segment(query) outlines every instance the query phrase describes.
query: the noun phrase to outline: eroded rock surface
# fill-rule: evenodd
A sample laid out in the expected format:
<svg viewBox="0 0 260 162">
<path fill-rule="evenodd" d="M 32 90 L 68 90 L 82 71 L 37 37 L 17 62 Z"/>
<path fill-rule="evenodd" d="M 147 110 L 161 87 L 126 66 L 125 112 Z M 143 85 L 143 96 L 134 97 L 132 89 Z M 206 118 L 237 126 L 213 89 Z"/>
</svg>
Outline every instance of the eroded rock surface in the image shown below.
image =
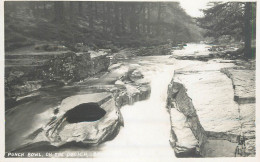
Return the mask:
<svg viewBox="0 0 260 162">
<path fill-rule="evenodd" d="M 192 157 L 201 156 L 203 153 L 203 148 L 207 138 L 206 134 L 203 128 L 200 123 L 194 107 L 191 100 L 187 94 L 185 88 L 182 84 L 172 81 L 168 87 L 168 91 L 167 106 L 169 110 L 170 114 L 171 122 L 171 137 L 170 142 L 174 150 L 177 157 Z"/>
<path fill-rule="evenodd" d="M 233 100 L 233 91 L 231 81 L 224 75 L 218 71 L 211 71 L 191 72 L 187 72 L 183 72 L 179 73 L 176 71 L 175 80 L 180 82 L 185 85 L 188 90 L 187 92 L 192 99 L 194 105 L 197 111 L 200 121 L 202 125 L 206 131 L 221 132 L 231 133 L 239 131 L 240 125 L 238 119 L 239 115 L 238 110 L 238 106 Z"/>
<path fill-rule="evenodd" d="M 246 139 L 245 144 L 246 142 L 246 147 L 245 152 L 246 156 L 254 156 L 255 154 L 255 122 L 255 70 L 247 68 L 249 67 L 246 64 L 245 68 L 226 68 L 222 69 L 222 72 L 228 76 L 232 81 L 233 86 L 234 90 L 234 99 L 239 105 L 238 104 L 239 112 L 239 120 L 241 124 L 241 132 L 240 132 Z"/>
<path fill-rule="evenodd" d="M 13 111 L 7 114 L 8 121 L 9 125 L 19 127 L 19 123 L 12 121 L 14 115 L 22 122 L 26 119 L 20 119 L 18 113 L 16 116 L 17 108 L 21 113 L 31 110 L 30 114 L 31 122 L 35 122 L 38 124 L 33 124 L 29 121 L 24 125 L 29 128 L 20 131 L 22 135 L 18 138 L 17 134 L 7 138 L 8 141 L 13 141 L 13 139 L 17 139 L 17 141 L 7 147 L 7 151 L 31 151 L 39 149 L 43 147 L 54 147 L 57 151 L 68 145 L 74 145 L 78 143 L 89 146 L 98 145 L 101 143 L 111 139 L 116 136 L 123 122 L 123 120 L 119 109 L 124 105 L 131 104 L 138 101 L 147 99 L 150 95 L 151 90 L 150 83 L 145 80 L 142 73 L 137 69 L 140 65 L 135 64 L 131 65 L 121 65 L 110 68 L 109 72 L 87 79 L 83 82 L 77 82 L 74 86 L 62 87 L 58 90 L 58 95 L 50 90 L 44 93 L 41 91 L 40 96 L 42 99 L 50 97 L 51 98 L 50 103 L 57 105 L 56 108 L 47 104 L 45 110 L 41 110 L 42 106 L 30 101 L 25 108 L 18 105 Z M 86 115 L 78 114 L 78 110 L 74 113 L 77 117 L 68 116 L 70 111 L 74 111 L 75 107 L 85 103 L 90 104 L 98 104 L 98 106 L 105 111 L 105 115 L 102 117 L 103 111 L 98 111 L 99 115 L 94 117 L 95 120 L 91 119 L 89 115 L 94 112 L 85 111 Z M 37 110 L 41 111 L 40 115 L 33 110 L 36 106 L 41 106 Z M 7 134 L 17 132 L 17 128 L 11 131 L 7 130 Z M 63 98 L 61 103 L 59 105 L 59 98 Z M 83 121 L 85 119 L 92 120 L 93 121 Z M 117 81 L 123 84 L 116 84 Z M 83 120 L 78 122 L 81 117 Z M 99 121 L 95 119 L 99 117 Z M 52 100 L 58 98 L 54 101 Z M 40 120 L 35 119 L 40 118 Z"/>
<path fill-rule="evenodd" d="M 232 81 L 232 82 L 234 89 L 234 100 L 239 103 L 255 103 L 255 71 L 253 70 L 239 69 L 229 68 L 226 68 L 222 69 L 223 74 L 224 72 Z"/>
<path fill-rule="evenodd" d="M 55 84 L 65 84 L 81 80 L 98 73 L 107 70 L 111 60 L 107 57 L 108 53 L 101 51 L 93 51 L 76 53 L 69 51 L 63 51 L 41 52 L 37 51 L 28 53 L 25 51 L 19 53 L 20 52 L 7 53 L 5 58 L 6 62 L 5 69 L 5 80 L 6 98 L 8 99 L 12 97 L 14 98 L 23 95 L 25 95 L 31 92 L 39 89 L 44 86 L 44 83 L 49 84 L 56 82 Z M 37 85 L 33 84 L 33 83 L 37 82 Z"/>
<path fill-rule="evenodd" d="M 37 130 L 28 136 L 26 141 L 24 141 L 23 147 L 29 145 L 34 145 L 34 148 L 38 146 L 37 144 L 41 145 L 43 143 L 54 146 L 58 147 L 72 142 L 85 144 L 86 145 L 97 145 L 107 140 L 113 139 L 119 131 L 121 125 L 123 125 L 123 119 L 119 109 L 115 106 L 115 102 L 113 98 L 111 93 L 102 93 L 97 93 L 81 95 L 72 96 L 64 99 L 58 109 L 58 114 L 52 114 L 53 116 L 48 123 L 37 132 Z M 82 104 L 87 104 L 79 110 L 74 108 Z M 80 115 L 84 118 L 79 118 Z M 71 114 L 76 113 L 78 114 Z"/>
<path fill-rule="evenodd" d="M 187 94 L 192 98 L 193 104 L 196 109 L 201 125 L 205 129 L 208 139 L 204 147 L 205 152 L 204 152 L 203 156 L 208 157 L 224 157 L 235 156 L 235 153 L 239 135 L 243 135 L 246 139 L 245 143 L 245 154 L 242 156 L 255 156 L 255 106 L 254 102 L 255 98 L 255 74 L 253 70 L 249 70 L 245 67 L 239 67 L 235 65 L 237 61 L 224 61 L 215 59 L 207 62 L 201 62 L 197 64 L 194 63 L 189 66 L 179 69 L 175 73 L 175 81 L 183 84 L 187 89 Z M 226 147 L 228 150 L 224 151 Z"/>
</svg>

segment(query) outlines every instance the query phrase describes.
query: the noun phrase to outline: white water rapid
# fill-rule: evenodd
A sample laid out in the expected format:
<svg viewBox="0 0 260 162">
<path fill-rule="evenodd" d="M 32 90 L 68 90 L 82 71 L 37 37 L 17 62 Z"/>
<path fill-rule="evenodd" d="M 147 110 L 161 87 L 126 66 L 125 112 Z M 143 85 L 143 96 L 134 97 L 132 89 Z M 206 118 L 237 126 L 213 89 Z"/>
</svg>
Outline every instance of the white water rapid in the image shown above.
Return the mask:
<svg viewBox="0 0 260 162">
<path fill-rule="evenodd" d="M 121 110 L 124 120 L 125 126 L 121 128 L 120 132 L 117 137 L 113 140 L 105 143 L 101 151 L 97 152 L 96 157 L 100 158 L 119 159 L 132 161 L 133 160 L 138 160 L 142 161 L 147 160 L 154 160 L 167 161 L 175 158 L 174 152 L 169 143 L 170 129 L 170 119 L 166 109 L 167 88 L 169 83 L 172 78 L 174 70 L 173 66 L 167 65 L 163 65 L 165 66 L 160 66 L 159 70 L 152 74 L 150 72 L 152 82 L 151 83 L 151 95 L 149 99 L 144 101 L 138 102 L 133 105 L 124 106 Z"/>
</svg>

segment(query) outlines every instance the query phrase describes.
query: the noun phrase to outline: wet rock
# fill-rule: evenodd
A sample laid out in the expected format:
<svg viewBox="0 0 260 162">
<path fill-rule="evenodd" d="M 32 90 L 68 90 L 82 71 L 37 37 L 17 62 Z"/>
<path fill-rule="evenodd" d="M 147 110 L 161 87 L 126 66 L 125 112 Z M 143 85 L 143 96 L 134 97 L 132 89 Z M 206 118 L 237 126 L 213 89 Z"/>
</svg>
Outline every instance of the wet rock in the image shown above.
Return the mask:
<svg viewBox="0 0 260 162">
<path fill-rule="evenodd" d="M 237 143 L 238 134 L 234 134 L 222 132 L 216 132 L 210 131 L 206 131 L 207 136 L 209 140 L 226 140 L 233 143 Z"/>
<path fill-rule="evenodd" d="M 241 130 L 241 134 L 246 138 L 245 145 L 246 149 L 245 150 L 247 156 L 255 156 L 256 145 L 255 141 L 255 137 L 256 129 L 255 131 L 256 126 L 255 119 L 255 109 L 256 107 L 254 103 L 250 103 L 252 104 L 241 104 L 239 105 L 240 113 Z"/>
<path fill-rule="evenodd" d="M 113 64 L 109 66 L 108 71 L 110 71 L 120 68 L 120 65 L 121 67 L 122 63 L 116 63 L 118 64 Z"/>
<path fill-rule="evenodd" d="M 135 52 L 136 54 L 136 49 L 135 49 L 128 48 L 124 49 L 112 54 L 111 57 L 111 63 L 116 63 L 120 62 L 124 60 L 127 60 L 135 56 L 136 55 Z"/>
<path fill-rule="evenodd" d="M 109 72 L 104 74 L 99 79 L 92 81 L 96 84 L 98 84 L 94 86 L 90 86 L 96 89 L 108 91 L 113 93 L 116 101 L 116 106 L 121 107 L 128 104 L 132 104 L 135 102 L 147 99 L 150 96 L 151 90 L 149 81 L 148 81 L 143 78 L 143 74 L 137 68 L 141 66 L 137 64 L 126 65 L 122 64 L 121 63 L 119 67 L 115 63 L 115 68 L 111 68 Z"/>
<path fill-rule="evenodd" d="M 117 80 L 115 83 L 115 85 L 124 85 L 124 82 L 120 81 L 122 80 Z"/>
<path fill-rule="evenodd" d="M 67 144 L 72 142 L 81 143 L 85 145 L 97 145 L 108 140 L 112 139 L 116 136 L 119 131 L 121 125 L 123 125 L 123 119 L 119 109 L 115 106 L 115 102 L 113 98 L 111 93 L 103 93 L 97 93 L 81 95 L 72 96 L 64 99 L 59 107 L 59 111 L 57 115 L 54 115 L 54 118 L 51 118 L 49 122 L 41 129 L 43 129 L 39 134 L 32 136 L 32 134 L 28 135 L 28 137 L 32 137 L 34 138 L 28 138 L 24 145 L 25 147 L 27 142 L 31 145 L 35 144 L 37 148 L 37 143 L 41 143 L 46 142 L 50 145 L 57 147 Z"/>
<path fill-rule="evenodd" d="M 7 77 L 7 81 L 10 82 L 16 79 L 18 79 L 23 76 L 24 76 L 24 72 L 20 71 L 12 71 L 14 72 L 10 72 L 9 76 Z"/>
<path fill-rule="evenodd" d="M 211 59 L 215 57 L 212 55 L 197 55 L 193 54 L 195 55 L 184 56 L 176 55 L 178 56 L 173 55 L 172 57 L 176 59 L 183 60 L 194 60 L 205 61 L 209 61 L 207 60 Z"/>
<path fill-rule="evenodd" d="M 126 91 L 122 91 L 115 96 L 116 104 L 118 107 L 121 107 L 128 104 L 130 100 L 128 95 Z"/>
<path fill-rule="evenodd" d="M 233 133 L 238 131 L 240 127 L 239 119 L 238 105 L 233 101 L 234 94 L 233 96 L 233 90 L 231 81 L 222 73 L 218 71 L 200 71 L 191 73 L 190 71 L 186 72 L 183 71 L 182 73 L 176 73 L 174 80 L 182 83 L 188 89 L 187 94 L 192 98 L 193 104 L 197 111 L 197 114 L 203 127 L 206 131 L 219 132 Z"/>
<path fill-rule="evenodd" d="M 210 49 L 209 47 L 209 51 L 222 51 L 226 49 L 227 47 L 227 45 L 216 45 L 212 46 Z"/>
<path fill-rule="evenodd" d="M 143 78 L 143 74 L 138 70 L 133 70 L 135 71 L 131 72 L 130 76 L 129 74 L 129 78 L 131 81 L 135 81 Z"/>
<path fill-rule="evenodd" d="M 225 68 L 221 70 L 221 71 L 229 77 L 232 81 L 232 82 L 234 89 L 234 100 L 239 103 L 241 104 L 246 103 L 255 103 L 255 71 L 253 70 L 237 69 L 229 68 Z"/>
<path fill-rule="evenodd" d="M 130 104 L 130 105 L 138 101 L 144 100 L 150 97 L 151 89 L 149 84 L 146 85 L 124 85 L 126 86 L 126 90 L 124 90 L 116 94 L 115 98 L 117 106 L 120 107 L 124 106 L 125 105 Z"/>
<path fill-rule="evenodd" d="M 245 152 L 247 156 L 254 157 L 256 153 L 256 148 L 255 143 L 256 145 L 255 139 L 248 139 L 250 140 L 246 140 L 245 143 L 246 147 Z"/>
<path fill-rule="evenodd" d="M 189 96 L 187 95 L 185 87 L 183 85 L 172 80 L 168 87 L 167 107 L 170 113 L 171 123 L 171 137 L 170 141 L 171 145 L 174 149 L 176 156 L 183 157 L 194 157 L 201 156 L 204 152 L 203 148 L 205 143 L 207 139 L 206 133 L 201 125 L 196 113 L 196 111 Z"/>
<path fill-rule="evenodd" d="M 218 139 L 219 140 L 208 140 L 206 144 L 205 145 L 205 157 L 233 157 L 235 156 L 235 152 L 229 150 L 235 150 L 237 145 L 236 143 L 233 143 L 226 140 L 222 140 Z"/>
<path fill-rule="evenodd" d="M 239 105 L 240 117 L 240 121 L 242 125 L 242 131 L 245 137 L 249 139 L 251 138 L 255 138 L 255 104 L 251 103 L 252 104 L 243 104 Z"/>
<path fill-rule="evenodd" d="M 48 88 L 48 84 L 52 84 L 54 82 L 61 83 L 65 84 L 81 80 L 93 75 L 101 72 L 106 71 L 111 61 L 107 57 L 107 53 L 102 51 L 95 52 L 95 51 L 77 53 L 71 52 L 57 51 L 55 52 L 47 52 L 23 53 L 8 53 L 5 57 L 9 60 L 6 66 L 5 71 L 6 71 L 5 76 L 6 76 L 5 83 L 6 91 L 9 97 L 14 96 L 16 97 L 32 91 L 36 90 L 40 88 L 40 86 L 35 87 L 33 83 L 40 79 Z M 40 59 L 41 64 L 37 64 Z M 31 81 L 28 84 L 27 81 Z"/>
<path fill-rule="evenodd" d="M 25 95 L 29 93 L 37 90 L 41 88 L 42 86 L 42 81 L 27 81 L 25 82 L 21 85 L 15 85 L 9 86 L 8 92 L 5 93 L 9 93 L 9 95 L 10 97 L 15 96 L 15 97 Z"/>
<path fill-rule="evenodd" d="M 41 45 L 36 45 L 35 48 L 35 50 L 39 50 L 50 51 L 64 51 L 68 50 L 68 48 L 62 45 L 54 44 L 39 44 Z"/>
<path fill-rule="evenodd" d="M 170 44 L 166 44 L 166 45 L 153 46 L 149 47 L 143 47 L 138 50 L 136 54 L 138 55 L 136 56 L 147 56 L 162 55 L 170 55 L 171 53 L 171 46 Z"/>
<path fill-rule="evenodd" d="M 207 62 L 211 65 L 207 68 L 206 63 L 201 64 L 200 67 L 196 65 L 192 65 L 175 72 L 174 80 L 183 84 L 188 89 L 187 94 L 191 97 L 201 124 L 205 130 L 209 141 L 205 146 L 205 150 L 212 150 L 210 151 L 206 151 L 203 156 L 209 157 L 214 156 L 235 156 L 235 149 L 238 142 L 237 137 L 240 135 L 244 135 L 247 142 L 246 149 L 250 150 L 252 151 L 245 156 L 254 156 L 254 151 L 255 147 L 254 143 L 255 135 L 255 104 L 246 102 L 234 102 L 234 92 L 236 87 L 233 88 L 234 82 L 230 78 L 235 78 L 237 84 L 241 84 L 244 89 L 237 87 L 240 90 L 244 92 L 250 92 L 253 88 L 255 83 L 254 79 L 249 79 L 255 77 L 252 71 L 234 67 L 230 68 L 225 72 L 221 67 L 232 64 L 228 63 L 214 63 L 211 61 Z M 226 146 L 231 149 L 228 151 L 220 151 Z M 242 93 L 240 94 L 235 92 L 235 94 L 244 95 L 251 94 L 249 93 Z M 219 145 L 215 145 L 215 140 L 219 140 Z M 245 80 L 252 80 L 245 84 Z M 229 75 L 230 79 L 226 76 Z"/>
<path fill-rule="evenodd" d="M 235 60 L 235 63 L 236 65 L 242 67 L 239 69 L 244 69 L 242 68 L 249 70 L 256 70 L 256 60 Z"/>
<path fill-rule="evenodd" d="M 92 52 L 94 51 L 88 51 L 90 52 L 91 60 L 91 64 L 90 75 L 93 75 L 98 73 L 102 71 L 106 71 L 108 68 L 110 64 L 110 59 L 106 56 L 109 54 L 104 51 Z"/>
</svg>

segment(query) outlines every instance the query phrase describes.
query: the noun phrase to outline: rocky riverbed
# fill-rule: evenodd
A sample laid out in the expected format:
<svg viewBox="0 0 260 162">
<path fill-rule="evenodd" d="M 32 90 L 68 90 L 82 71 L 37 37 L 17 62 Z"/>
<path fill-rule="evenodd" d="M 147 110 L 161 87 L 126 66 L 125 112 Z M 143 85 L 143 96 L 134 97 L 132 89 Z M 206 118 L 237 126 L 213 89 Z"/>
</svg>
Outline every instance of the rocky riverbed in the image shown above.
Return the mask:
<svg viewBox="0 0 260 162">
<path fill-rule="evenodd" d="M 175 157 L 234 157 L 238 135 L 243 134 L 246 138 L 246 147 L 245 156 L 255 156 L 255 92 L 255 76 L 254 68 L 241 60 L 225 60 L 215 57 L 207 49 L 211 46 L 196 44 L 189 44 L 184 49 L 172 51 L 172 55 L 158 56 L 144 56 L 136 57 L 130 50 L 131 58 L 121 53 L 121 59 L 115 60 L 107 67 L 107 71 L 100 71 L 93 75 L 78 82 L 61 86 L 47 86 L 33 92 L 26 96 L 18 97 L 19 102 L 6 111 L 6 152 L 41 152 L 44 157 L 55 157 L 54 153 L 75 153 L 72 157 L 117 158 L 140 159 L 160 159 L 171 160 Z M 201 54 L 208 59 L 199 60 Z M 53 155 L 45 155 L 46 150 Z M 175 56 L 181 56 L 177 60 Z M 59 157 L 67 157 L 68 154 Z M 78 155 L 83 152 L 84 156 Z M 95 66 L 99 65 L 97 60 Z M 251 82 L 247 81 L 249 77 Z M 81 117 L 82 113 L 86 114 Z M 95 109 L 93 112 L 91 107 Z"/>
<path fill-rule="evenodd" d="M 182 117 L 177 121 L 183 124 L 182 129 L 187 129 L 193 138 L 185 138 L 177 131 L 182 130 L 178 127 L 181 125 L 176 125 L 176 120 L 173 120 L 172 127 L 173 146 L 177 154 L 188 156 L 219 157 L 227 157 L 242 156 L 240 155 L 235 155 L 237 143 L 238 143 L 237 137 L 241 135 L 246 138 L 245 145 L 245 150 L 243 156 L 255 156 L 255 103 L 255 70 L 244 64 L 238 64 L 239 60 L 233 62 L 216 59 L 212 59 L 206 62 L 204 61 L 193 61 L 189 66 L 176 70 L 173 81 L 169 86 L 168 93 L 168 106 L 170 109 L 170 115 L 172 120 L 179 113 Z M 209 51 L 204 51 L 205 56 L 210 55 Z M 196 56 L 189 56 L 195 58 L 195 60 L 199 57 Z"/>
<path fill-rule="evenodd" d="M 87 146 L 92 145 L 97 145 L 101 143 L 114 138 L 118 133 L 124 122 L 120 110 L 121 107 L 128 104 L 132 104 L 138 101 L 147 99 L 150 95 L 150 87 L 149 82 L 138 69 L 138 65 L 120 63 L 112 65 L 106 73 L 100 73 L 93 77 L 88 78 L 83 81 L 74 83 L 66 86 L 53 88 L 53 87 L 41 89 L 32 93 L 32 96 L 27 96 L 29 99 L 16 106 L 6 111 L 6 121 L 7 119 L 6 131 L 7 151 L 32 151 L 36 148 L 47 147 L 51 146 L 56 148 L 71 143 L 81 143 Z M 101 108 L 101 110 L 105 110 L 105 114 L 98 120 L 88 122 L 87 119 L 82 119 L 82 121 L 70 122 L 68 114 L 71 112 L 75 111 L 73 118 L 77 119 L 80 114 L 88 114 L 92 111 L 79 110 L 75 110 L 77 106 L 86 103 L 92 103 Z M 73 132 L 77 134 L 77 135 L 70 134 Z M 94 116 L 95 119 L 95 112 L 92 112 Z M 24 123 L 21 127 L 20 123 Z M 86 109 L 89 107 L 87 104 Z"/>
</svg>

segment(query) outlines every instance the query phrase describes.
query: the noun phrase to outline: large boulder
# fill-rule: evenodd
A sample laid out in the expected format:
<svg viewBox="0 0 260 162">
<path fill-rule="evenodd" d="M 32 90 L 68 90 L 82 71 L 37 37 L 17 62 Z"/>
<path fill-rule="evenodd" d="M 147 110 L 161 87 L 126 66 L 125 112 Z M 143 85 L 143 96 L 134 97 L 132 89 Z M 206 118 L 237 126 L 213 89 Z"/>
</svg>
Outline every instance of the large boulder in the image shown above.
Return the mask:
<svg viewBox="0 0 260 162">
<path fill-rule="evenodd" d="M 183 85 L 172 80 L 168 87 L 167 107 L 169 111 L 170 115 L 171 123 L 171 134 L 170 143 L 174 150 L 177 157 L 195 157 L 202 156 L 204 151 L 204 144 L 206 143 L 207 139 L 206 133 L 201 125 L 195 109 L 189 96 L 187 95 L 185 87 Z"/>
<path fill-rule="evenodd" d="M 121 107 L 128 104 L 131 105 L 135 103 L 136 102 L 144 100 L 150 97 L 151 89 L 150 85 L 149 84 L 143 85 L 134 85 L 129 84 L 125 85 L 125 90 L 123 90 L 117 93 L 115 96 L 116 103 L 118 107 Z"/>
<path fill-rule="evenodd" d="M 143 78 L 144 77 L 142 73 L 138 70 L 134 70 L 134 72 L 133 70 L 129 76 L 129 78 L 131 81 L 135 81 Z"/>
<path fill-rule="evenodd" d="M 98 93 L 78 95 L 72 96 L 64 99 L 58 109 L 56 109 L 54 116 L 50 120 L 45 126 L 40 129 L 35 131 L 29 135 L 23 146 L 28 146 L 28 144 L 32 145 L 36 147 L 40 145 L 45 144 L 57 147 L 70 143 L 80 143 L 86 145 L 97 145 L 101 143 L 114 138 L 119 132 L 120 128 L 123 124 L 123 119 L 120 111 L 116 105 L 111 93 L 104 92 L 102 93 Z"/>
</svg>

